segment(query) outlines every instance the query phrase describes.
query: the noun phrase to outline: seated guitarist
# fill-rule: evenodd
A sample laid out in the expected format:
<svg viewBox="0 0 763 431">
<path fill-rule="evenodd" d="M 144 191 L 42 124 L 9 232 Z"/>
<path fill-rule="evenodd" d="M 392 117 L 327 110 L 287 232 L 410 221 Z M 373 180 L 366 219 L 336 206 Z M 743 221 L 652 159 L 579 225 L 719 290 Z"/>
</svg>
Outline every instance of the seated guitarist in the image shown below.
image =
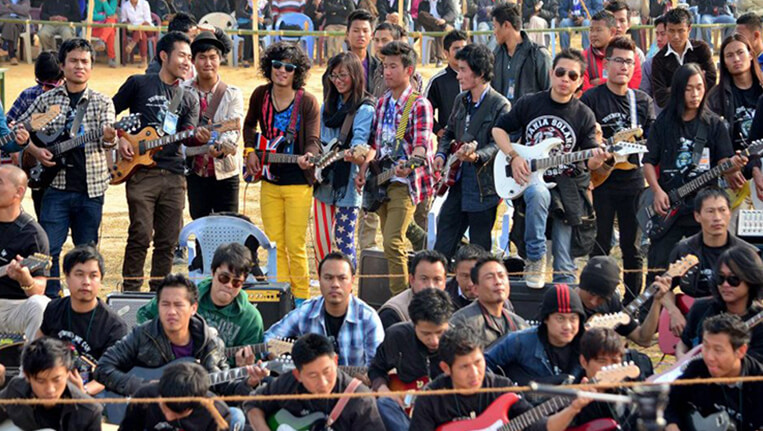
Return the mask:
<svg viewBox="0 0 763 431">
<path fill-rule="evenodd" d="M 115 117 L 114 105 L 109 97 L 88 87 L 88 82 L 92 71 L 93 47 L 84 39 L 75 38 L 64 42 L 59 51 L 58 56 L 65 81 L 64 85 L 44 93 L 33 102 L 26 112 L 17 118 L 17 122 L 26 122 L 32 114 L 46 112 L 51 105 L 60 105 L 64 114 L 48 126 L 55 130 L 63 130 L 59 142 L 90 132 L 102 132 L 102 138 L 93 140 L 78 148 L 73 149 L 54 162 L 52 153 L 31 143 L 27 150 L 46 167 L 60 169 L 43 197 L 39 217 L 40 223 L 48 235 L 52 260 L 51 277 L 47 282 L 46 295 L 52 298 L 58 297 L 60 289 L 59 274 L 59 255 L 70 230 L 74 245 L 94 244 L 98 242 L 98 234 L 101 221 L 105 194 L 109 184 L 108 163 L 103 147 L 114 147 L 116 138 L 116 130 L 111 126 Z"/>
<path fill-rule="evenodd" d="M 210 326 L 216 329 L 221 340 L 229 347 L 242 346 L 235 356 L 236 366 L 252 365 L 254 357 L 248 345 L 263 343 L 263 322 L 259 310 L 249 302 L 247 294 L 242 289 L 247 276 L 253 265 L 251 251 L 243 245 L 238 243 L 222 244 L 215 252 L 211 262 L 212 277 L 198 283 L 199 298 L 198 312 Z M 138 310 L 137 321 L 141 324 L 158 317 L 158 299 L 154 298 Z M 230 364 L 234 358 L 228 358 Z"/>
<path fill-rule="evenodd" d="M 462 92 L 455 98 L 453 112 L 443 130 L 434 164 L 434 170 L 442 171 L 446 161 L 454 153 L 460 162 L 460 171 L 455 177 L 456 183 L 449 188 L 448 196 L 441 208 L 437 229 L 437 238 L 434 248 L 450 258 L 454 255 L 464 233 L 468 228 L 470 242 L 481 246 L 486 250 L 492 250 L 491 233 L 500 199 L 496 193 L 491 162 L 498 151 L 490 132 L 500 117 L 510 111 L 510 102 L 490 86 L 493 75 L 494 54 L 484 45 L 471 44 L 458 51 L 455 55 L 458 65 L 458 79 Z M 457 147 L 476 142 L 476 148 Z"/>
<path fill-rule="evenodd" d="M 384 341 L 379 347 L 367 374 L 371 381 L 373 390 L 380 393 L 401 389 L 390 382 L 390 371 L 395 370 L 397 379 L 409 388 L 419 389 L 443 372 L 439 367 L 440 357 L 438 352 L 440 336 L 449 328 L 448 321 L 453 312 L 453 306 L 447 293 L 437 289 L 425 289 L 414 295 L 407 309 L 412 321 L 398 323 L 387 329 Z M 377 404 L 387 429 L 408 429 L 410 419 L 400 409 L 409 407 L 402 397 L 380 397 Z"/>
<path fill-rule="evenodd" d="M 694 423 L 691 427 L 694 418 L 703 417 L 722 412 L 728 414 L 731 425 L 736 425 L 736 431 L 753 431 L 763 428 L 763 417 L 760 413 L 760 401 L 763 397 L 763 384 L 759 382 L 748 382 L 732 384 L 672 385 L 669 400 L 665 415 L 667 423 L 666 431 L 712 429 L 716 421 L 708 417 L 706 425 Z M 702 349 L 702 359 L 690 362 L 680 379 L 725 378 L 733 379 L 743 377 L 763 375 L 763 365 L 748 354 L 751 332 L 737 315 L 722 314 L 706 319 L 703 324 Z"/>
<path fill-rule="evenodd" d="M 686 326 L 681 335 L 681 340 L 676 347 L 676 355 L 680 358 L 689 350 L 701 342 L 703 333 L 701 324 L 709 317 L 724 313 L 739 316 L 744 322 L 760 312 L 763 308 L 757 303 L 763 293 L 763 262 L 754 249 L 740 246 L 736 246 L 728 249 L 719 256 L 716 263 L 715 278 L 711 286 L 712 297 L 699 299 L 693 304 L 687 316 Z M 763 325 L 757 325 L 751 329 L 751 338 L 748 353 L 759 360 L 763 359 Z"/>
<path fill-rule="evenodd" d="M 439 364 L 444 373 L 429 384 L 424 390 L 454 389 L 465 390 L 477 390 L 483 388 L 492 388 L 511 387 L 515 384 L 510 379 L 496 375 L 486 369 L 486 364 L 481 344 L 473 331 L 466 327 L 458 327 L 446 331 L 440 341 L 440 356 L 442 360 Z M 482 392 L 471 394 L 458 394 L 447 396 L 425 396 L 416 398 L 410 429 L 418 431 L 433 431 L 439 426 L 454 421 L 473 418 L 483 413 L 501 394 L 500 392 Z M 572 420 L 590 401 L 585 399 L 575 399 L 572 404 L 559 412 L 535 423 L 526 429 L 530 431 L 561 431 L 567 428 Z M 522 397 L 508 411 L 509 420 L 531 409 L 532 405 Z M 463 430 L 473 429 L 465 421 Z"/>
<path fill-rule="evenodd" d="M 453 272 L 456 274 L 446 283 L 445 290 L 451 297 L 452 302 L 456 308 L 456 311 L 469 305 L 477 298 L 477 294 L 475 284 L 471 278 L 471 270 L 479 259 L 489 255 L 480 245 L 468 244 L 460 247 L 454 256 L 454 266 Z"/>
<path fill-rule="evenodd" d="M 272 382 L 259 388 L 254 394 L 264 396 L 298 394 L 339 394 L 346 392 L 353 378 L 337 367 L 338 358 L 332 342 L 322 335 L 310 333 L 297 340 L 292 350 L 292 355 L 296 368 L 293 372 L 283 374 Z M 279 425 L 288 425 L 283 429 L 314 429 L 308 426 L 303 428 L 287 423 L 278 423 L 272 428 L 268 425 L 271 417 L 281 409 L 290 416 L 297 417 L 318 413 L 322 416 L 328 416 L 336 406 L 338 399 L 294 399 L 263 401 L 258 400 L 245 402 L 243 406 L 251 425 L 255 431 L 266 431 L 278 428 Z M 336 431 L 383 430 L 384 426 L 373 397 L 350 398 L 330 428 Z M 360 384 L 353 392 L 366 393 L 371 391 L 364 385 Z"/>
<path fill-rule="evenodd" d="M 126 336 L 106 351 L 99 361 L 95 373 L 95 379 L 105 386 L 107 390 L 130 397 L 147 381 L 143 378 L 129 373 L 133 367 L 158 368 L 176 359 L 185 358 L 195 358 L 209 373 L 228 369 L 228 365 L 220 348 L 222 343 L 202 317 L 196 313 L 199 299 L 198 288 L 186 277 L 179 274 L 168 274 L 157 287 L 158 317 L 136 327 Z M 246 384 L 235 382 L 219 389 L 220 392 L 245 394 L 261 380 L 268 373 L 258 367 L 250 367 Z"/>
</svg>

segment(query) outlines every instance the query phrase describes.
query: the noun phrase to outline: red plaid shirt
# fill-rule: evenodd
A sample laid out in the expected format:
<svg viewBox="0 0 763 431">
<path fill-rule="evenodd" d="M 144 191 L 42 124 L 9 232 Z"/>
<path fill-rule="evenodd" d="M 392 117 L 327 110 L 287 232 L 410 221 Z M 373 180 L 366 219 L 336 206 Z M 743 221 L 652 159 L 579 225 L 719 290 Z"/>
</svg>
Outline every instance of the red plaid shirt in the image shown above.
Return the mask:
<svg viewBox="0 0 763 431">
<path fill-rule="evenodd" d="M 403 150 L 410 157 L 415 147 L 424 147 L 427 161 L 425 165 L 414 170 L 408 178 L 409 190 L 414 205 L 427 198 L 433 194 L 434 179 L 431 168 L 434 151 L 433 144 L 433 110 L 431 104 L 426 98 L 419 94 L 413 103 L 405 133 Z M 378 101 L 374 118 L 370 143 L 372 147 L 377 150 L 377 159 L 380 155 L 379 149 L 383 144 L 383 121 L 386 108 L 392 96 L 391 91 L 387 91 Z M 412 97 L 413 87 L 409 86 L 397 101 L 395 109 L 395 131 L 400 123 L 405 106 L 409 97 Z"/>
</svg>

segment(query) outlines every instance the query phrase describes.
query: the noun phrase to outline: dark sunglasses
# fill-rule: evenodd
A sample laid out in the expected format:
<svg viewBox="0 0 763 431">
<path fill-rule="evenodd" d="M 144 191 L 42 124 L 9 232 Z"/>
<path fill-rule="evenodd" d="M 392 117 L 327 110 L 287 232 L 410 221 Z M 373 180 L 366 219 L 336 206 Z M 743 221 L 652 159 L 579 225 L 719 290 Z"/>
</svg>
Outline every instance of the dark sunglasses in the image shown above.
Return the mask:
<svg viewBox="0 0 763 431">
<path fill-rule="evenodd" d="M 280 61 L 276 60 L 272 60 L 272 67 L 276 69 L 279 69 L 284 68 L 286 72 L 290 72 L 288 73 L 294 72 L 297 68 L 297 66 L 293 64 Z"/>
<path fill-rule="evenodd" d="M 562 78 L 566 74 L 571 80 L 575 81 L 580 77 L 579 73 L 573 70 L 568 70 L 562 67 L 559 67 L 554 70 L 555 77 Z"/>
<path fill-rule="evenodd" d="M 37 84 L 44 88 L 54 88 L 58 87 L 61 83 L 61 81 L 42 81 L 38 79 L 35 80 Z"/>
<path fill-rule="evenodd" d="M 240 288 L 243 286 L 245 279 L 243 278 L 234 278 L 230 275 L 226 273 L 220 273 L 217 277 L 218 281 L 223 284 L 231 283 L 234 288 Z"/>
<path fill-rule="evenodd" d="M 738 276 L 734 275 L 730 275 L 726 276 L 721 274 L 717 274 L 716 279 L 717 285 L 720 286 L 726 281 L 731 287 L 738 287 L 742 280 Z"/>
</svg>

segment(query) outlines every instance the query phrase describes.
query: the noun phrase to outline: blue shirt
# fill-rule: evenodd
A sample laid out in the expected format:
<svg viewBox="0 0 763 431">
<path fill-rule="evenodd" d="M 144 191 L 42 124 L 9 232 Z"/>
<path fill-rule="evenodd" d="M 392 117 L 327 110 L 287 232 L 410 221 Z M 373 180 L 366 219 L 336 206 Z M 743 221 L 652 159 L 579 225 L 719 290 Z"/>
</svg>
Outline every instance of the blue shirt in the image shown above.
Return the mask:
<svg viewBox="0 0 763 431">
<path fill-rule="evenodd" d="M 31 106 L 32 102 L 44 92 L 41 85 L 35 85 L 37 86 L 30 87 L 22 91 L 22 92 L 15 101 L 7 114 L 8 121 L 14 121 L 24 113 Z"/>
<path fill-rule="evenodd" d="M 6 118 L 2 104 L 0 104 L 0 137 L 8 136 L 11 132 L 8 126 L 8 121 Z M 8 153 L 17 152 L 21 150 L 21 148 L 14 139 L 5 145 L 0 148 L 3 153 Z"/>
</svg>

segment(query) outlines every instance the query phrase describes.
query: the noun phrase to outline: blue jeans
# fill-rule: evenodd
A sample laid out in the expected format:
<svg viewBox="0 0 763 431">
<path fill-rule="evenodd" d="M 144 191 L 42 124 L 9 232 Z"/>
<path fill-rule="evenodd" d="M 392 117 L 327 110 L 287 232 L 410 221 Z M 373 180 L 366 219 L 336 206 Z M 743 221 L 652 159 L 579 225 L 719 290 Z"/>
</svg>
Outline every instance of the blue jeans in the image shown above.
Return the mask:
<svg viewBox="0 0 763 431">
<path fill-rule="evenodd" d="M 559 32 L 560 39 L 560 43 L 562 48 L 570 48 L 570 32 Z M 574 27 L 575 25 L 572 19 L 568 18 L 563 18 L 559 24 L 558 27 L 562 28 L 567 27 Z M 589 31 L 582 31 L 582 47 L 584 50 L 588 48 L 589 44 Z M 581 26 L 586 27 L 590 26 L 590 20 L 585 19 L 581 25 Z"/>
<path fill-rule="evenodd" d="M 379 397 L 377 400 L 377 408 L 387 431 L 409 430 L 410 425 L 410 419 L 401 407 L 394 399 L 387 397 Z"/>
<path fill-rule="evenodd" d="M 48 235 L 52 264 L 50 275 L 51 279 L 47 281 L 46 295 L 53 298 L 58 297 L 60 289 L 60 281 L 56 278 L 60 276 L 59 257 L 62 247 L 66 240 L 70 227 L 74 245 L 97 244 L 99 228 L 101 223 L 104 200 L 104 196 L 89 198 L 86 193 L 81 193 L 64 191 L 50 187 L 46 191 L 43 197 L 39 222 Z"/>
<path fill-rule="evenodd" d="M 232 431 L 242 431 L 246 424 L 246 418 L 242 410 L 238 408 L 234 407 L 229 408 L 230 413 L 229 430 Z"/>
<path fill-rule="evenodd" d="M 543 184 L 536 184 L 528 187 L 525 191 L 523 197 L 526 205 L 525 216 L 525 228 L 524 237 L 527 259 L 533 261 L 540 260 L 546 253 L 546 229 L 551 195 L 549 190 Z M 563 283 L 574 283 L 576 279 L 576 267 L 571 252 L 572 227 L 566 224 L 560 218 L 552 217 L 552 248 L 554 276 L 552 281 Z"/>
<path fill-rule="evenodd" d="M 736 22 L 735 18 L 730 15 L 720 15 L 716 16 L 708 14 L 702 14 L 700 20 L 700 24 L 732 24 Z M 710 47 L 712 51 L 713 48 L 711 30 L 707 28 L 702 29 L 702 38 Z M 728 27 L 723 29 L 723 39 L 733 34 L 735 27 Z"/>
</svg>

